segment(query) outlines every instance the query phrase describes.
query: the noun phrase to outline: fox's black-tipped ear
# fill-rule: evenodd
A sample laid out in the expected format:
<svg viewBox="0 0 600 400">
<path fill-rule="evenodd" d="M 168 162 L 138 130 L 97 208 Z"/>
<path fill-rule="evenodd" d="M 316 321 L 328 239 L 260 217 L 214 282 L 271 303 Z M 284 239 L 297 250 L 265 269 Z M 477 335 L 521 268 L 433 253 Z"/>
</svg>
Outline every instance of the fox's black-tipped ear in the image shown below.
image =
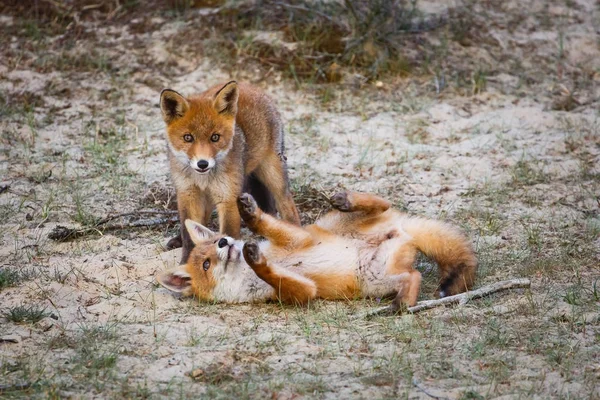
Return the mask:
<svg viewBox="0 0 600 400">
<path fill-rule="evenodd" d="M 196 244 L 202 243 L 203 242 L 215 235 L 215 233 L 201 224 L 189 219 L 188 218 L 185 222 L 186 229 L 189 234 L 192 241 Z"/>
<path fill-rule="evenodd" d="M 157 280 L 161 285 L 170 290 L 174 292 L 181 293 L 186 296 L 192 295 L 191 288 L 191 277 L 189 273 L 185 270 L 184 266 L 179 266 L 168 270 L 161 273 L 157 276 Z"/>
<path fill-rule="evenodd" d="M 169 89 L 165 89 L 161 92 L 160 101 L 160 106 L 162 113 L 164 121 L 168 124 L 176 119 L 181 117 L 185 114 L 189 107 L 189 105 L 186 99 L 176 91 Z"/>
<path fill-rule="evenodd" d="M 236 81 L 230 81 L 219 90 L 215 96 L 215 101 L 214 106 L 217 111 L 221 114 L 228 114 L 235 115 L 237 111 L 237 105 L 239 93 L 238 87 Z"/>
</svg>

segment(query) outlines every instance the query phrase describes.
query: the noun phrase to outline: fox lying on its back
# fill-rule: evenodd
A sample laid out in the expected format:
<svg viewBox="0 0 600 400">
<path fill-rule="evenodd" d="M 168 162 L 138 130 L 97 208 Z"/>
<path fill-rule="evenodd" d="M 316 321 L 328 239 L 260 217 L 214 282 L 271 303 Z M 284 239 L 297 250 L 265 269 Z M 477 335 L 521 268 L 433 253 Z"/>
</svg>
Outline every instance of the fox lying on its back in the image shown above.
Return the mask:
<svg viewBox="0 0 600 400">
<path fill-rule="evenodd" d="M 474 282 L 477 265 L 475 256 L 467 238 L 451 225 L 430 219 L 410 217 L 390 208 L 390 202 L 373 195 L 347 192 L 334 195 L 331 203 L 336 209 L 309 226 L 299 227 L 261 212 L 251 195 L 244 194 L 237 200 L 240 214 L 251 230 L 268 240 L 258 243 L 246 243 L 221 234 L 214 233 L 198 223 L 188 220 L 186 226 L 195 245 L 186 264 L 164 272 L 157 278 L 160 283 L 171 290 L 203 299 L 230 303 L 275 300 L 287 303 L 303 304 L 315 298 L 340 299 L 358 297 L 379 297 L 395 295 L 394 303 L 412 306 L 416 303 L 422 275 L 412 267 L 418 250 L 438 262 L 441 278 L 437 293 L 441 297 L 459 293 L 471 288 Z"/>
</svg>

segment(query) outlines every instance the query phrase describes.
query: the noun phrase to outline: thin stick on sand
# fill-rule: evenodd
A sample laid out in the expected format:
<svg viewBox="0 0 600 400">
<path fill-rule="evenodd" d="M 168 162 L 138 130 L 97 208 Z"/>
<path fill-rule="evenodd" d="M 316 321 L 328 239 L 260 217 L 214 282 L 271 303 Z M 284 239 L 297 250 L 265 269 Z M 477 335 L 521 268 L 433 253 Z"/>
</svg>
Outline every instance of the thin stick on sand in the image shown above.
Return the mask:
<svg viewBox="0 0 600 400">
<path fill-rule="evenodd" d="M 440 306 L 454 304 L 465 305 L 471 300 L 487 296 L 493 293 L 511 289 L 522 288 L 530 288 L 530 279 L 522 279 L 515 279 L 498 282 L 481 288 L 456 295 L 445 297 L 440 299 L 421 301 L 412 307 L 408 307 L 406 311 L 413 314 Z M 394 305 L 390 305 L 373 310 L 365 314 L 364 317 L 369 317 L 379 315 L 397 314 L 399 311 Z"/>
<path fill-rule="evenodd" d="M 110 231 L 153 227 L 168 224 L 175 224 L 179 219 L 177 215 L 177 211 L 165 210 L 139 210 L 139 211 L 124 213 L 105 217 L 92 226 L 78 229 L 69 228 L 59 225 L 54 228 L 48 235 L 50 239 L 61 242 L 74 239 L 92 234 L 101 234 Z M 142 215 L 167 215 L 166 217 L 162 217 L 147 219 L 140 219 L 124 223 L 107 224 L 109 222 L 119 218 L 128 217 L 138 217 Z"/>
</svg>

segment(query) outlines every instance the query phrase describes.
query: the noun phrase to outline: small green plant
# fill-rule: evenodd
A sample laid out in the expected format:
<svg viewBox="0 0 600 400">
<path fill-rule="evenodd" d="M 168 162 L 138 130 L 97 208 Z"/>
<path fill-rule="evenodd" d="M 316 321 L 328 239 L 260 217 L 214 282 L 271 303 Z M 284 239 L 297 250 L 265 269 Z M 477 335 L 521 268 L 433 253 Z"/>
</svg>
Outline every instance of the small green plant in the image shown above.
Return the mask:
<svg viewBox="0 0 600 400">
<path fill-rule="evenodd" d="M 581 305 L 582 301 L 582 289 L 579 285 L 575 285 L 569 288 L 568 288 L 563 296 L 563 300 L 568 304 L 572 306 L 576 306 Z"/>
<path fill-rule="evenodd" d="M 19 271 L 15 269 L 6 267 L 0 269 L 0 290 L 5 289 L 3 288 L 14 286 L 18 284 L 22 279 L 23 274 Z"/>
<path fill-rule="evenodd" d="M 30 182 L 38 184 L 44 183 L 46 181 L 52 176 L 52 170 L 50 169 L 40 169 L 36 171 L 34 171 L 27 177 Z"/>
<path fill-rule="evenodd" d="M 205 341 L 206 334 L 204 334 L 198 333 L 197 329 L 194 327 L 192 327 L 186 331 L 188 340 L 187 345 L 191 347 L 195 347 L 201 344 Z"/>
<path fill-rule="evenodd" d="M 467 390 L 461 394 L 460 400 L 483 400 L 486 398 L 485 397 L 476 392 L 471 390 Z"/>
<path fill-rule="evenodd" d="M 418 119 L 409 123 L 406 129 L 406 136 L 410 144 L 421 144 L 429 142 L 430 133 L 427 129 L 428 125 L 428 122 L 422 119 Z"/>
<path fill-rule="evenodd" d="M 73 349 L 74 353 L 70 360 L 70 365 L 69 369 L 71 374 L 82 375 L 97 390 L 102 390 L 108 379 L 113 379 L 113 370 L 116 365 L 118 358 L 118 350 L 117 345 L 113 342 L 118 338 L 116 330 L 117 322 L 101 325 L 96 325 L 86 324 L 80 325 L 78 334 L 74 336 L 64 338 L 56 337 L 52 342 L 53 347 L 65 347 Z"/>
<path fill-rule="evenodd" d="M 48 316 L 46 309 L 41 307 L 37 305 L 20 305 L 10 308 L 4 312 L 4 317 L 8 320 L 17 323 L 28 323 L 33 324 Z"/>
<path fill-rule="evenodd" d="M 513 166 L 511 171 L 512 183 L 519 186 L 528 186 L 548 182 L 550 178 L 547 173 L 544 172 L 543 166 L 540 166 L 538 161 L 532 160 L 527 160 L 524 157 Z"/>
<path fill-rule="evenodd" d="M 117 353 L 99 353 L 94 349 L 88 349 L 82 348 L 81 351 L 80 358 L 77 360 L 81 363 L 86 367 L 88 374 L 92 375 L 97 373 L 99 369 L 102 370 L 114 367 L 116 363 L 117 359 Z"/>
<path fill-rule="evenodd" d="M 499 348 L 503 348 L 510 344 L 510 338 L 504 326 L 496 319 L 491 319 L 488 323 L 483 335 L 484 339 L 485 346 L 494 346 Z"/>
<path fill-rule="evenodd" d="M 122 113 L 115 115 L 115 125 L 111 125 L 104 127 L 91 120 L 87 126 L 88 141 L 83 147 L 91 164 L 91 173 L 98 175 L 103 177 L 107 184 L 107 189 L 111 189 L 114 195 L 128 197 L 129 192 L 126 190 L 131 188 L 131 184 L 137 174 L 129 168 L 127 162 L 124 162 L 124 155 L 127 151 L 127 147 L 129 137 L 129 133 L 124 125 L 125 123 Z"/>
<path fill-rule="evenodd" d="M 479 69 L 474 72 L 473 71 L 472 80 L 472 94 L 474 95 L 479 94 L 485 91 L 487 84 L 487 73 L 484 71 Z"/>
<path fill-rule="evenodd" d="M 525 230 L 528 245 L 534 248 L 539 250 L 543 244 L 542 231 L 538 225 L 528 224 L 523 223 L 523 226 Z"/>
<path fill-rule="evenodd" d="M 79 223 L 84 226 L 93 226 L 98 222 L 98 218 L 93 215 L 90 211 L 85 203 L 85 199 L 81 191 L 76 188 L 73 194 L 73 200 L 75 204 L 75 214 L 72 216 L 73 220 Z"/>
</svg>

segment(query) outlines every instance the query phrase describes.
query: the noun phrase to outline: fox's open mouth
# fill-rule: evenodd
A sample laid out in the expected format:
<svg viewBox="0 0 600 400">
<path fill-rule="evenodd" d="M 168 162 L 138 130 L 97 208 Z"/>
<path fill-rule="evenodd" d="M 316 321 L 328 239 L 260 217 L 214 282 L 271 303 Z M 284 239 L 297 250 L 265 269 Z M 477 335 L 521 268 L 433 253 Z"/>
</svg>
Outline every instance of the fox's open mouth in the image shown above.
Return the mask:
<svg viewBox="0 0 600 400">
<path fill-rule="evenodd" d="M 210 168 L 203 169 L 197 168 L 195 168 L 195 171 L 201 174 L 205 174 L 209 172 L 212 169 Z"/>
<path fill-rule="evenodd" d="M 232 257 L 232 253 L 235 252 L 235 247 L 232 245 L 231 245 L 228 251 L 228 260 Z"/>
<path fill-rule="evenodd" d="M 235 245 L 230 245 L 228 250 L 227 257 L 225 261 L 225 270 L 229 264 L 230 261 L 237 261 L 239 258 L 240 254 L 241 254 L 239 250 L 235 248 Z"/>
</svg>

